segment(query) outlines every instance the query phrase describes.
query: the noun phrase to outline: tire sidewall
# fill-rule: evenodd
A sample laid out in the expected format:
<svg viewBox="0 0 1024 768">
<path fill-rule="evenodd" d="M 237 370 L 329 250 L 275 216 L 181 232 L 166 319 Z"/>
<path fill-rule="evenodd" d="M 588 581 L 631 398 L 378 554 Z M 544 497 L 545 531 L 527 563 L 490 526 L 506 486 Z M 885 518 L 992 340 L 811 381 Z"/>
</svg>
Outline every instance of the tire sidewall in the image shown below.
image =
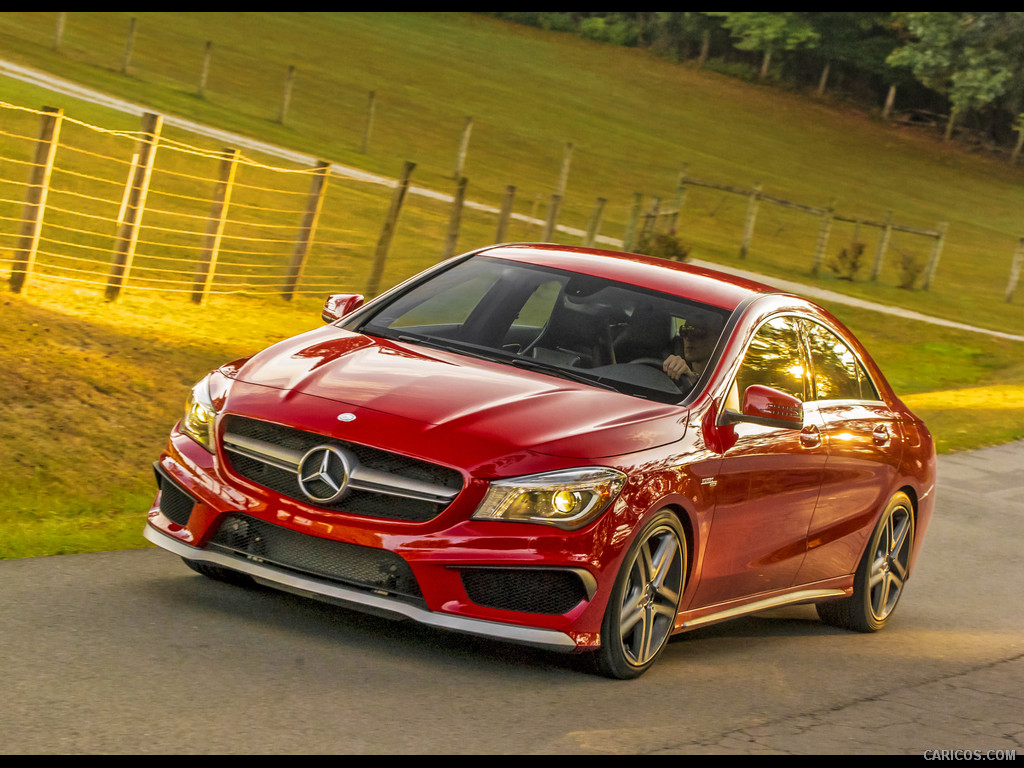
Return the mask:
<svg viewBox="0 0 1024 768">
<path fill-rule="evenodd" d="M 619 568 L 602 623 L 602 637 L 601 646 L 597 653 L 598 669 L 607 676 L 622 679 L 632 679 L 640 676 L 654 664 L 666 647 L 673 631 L 668 632 L 658 649 L 646 663 L 639 665 L 633 664 L 625 655 L 618 630 L 623 599 L 633 566 L 641 547 L 654 535 L 664 528 L 671 529 L 678 541 L 681 553 L 682 583 L 679 591 L 680 601 L 687 582 L 688 550 L 684 529 L 675 513 L 663 509 L 656 513 L 641 527 L 620 563 Z"/>
<path fill-rule="evenodd" d="M 912 503 L 904 492 L 898 492 L 889 501 L 873 532 L 864 553 L 855 578 L 854 597 L 858 601 L 854 618 L 859 630 L 869 632 L 879 631 L 886 624 L 896 608 L 905 588 L 906 580 L 901 588 L 896 601 L 885 617 L 880 619 L 875 616 L 871 603 L 871 593 L 869 584 L 870 572 L 880 539 L 887 523 L 899 508 L 904 508 L 907 513 L 910 527 L 908 544 L 912 551 L 916 530 Z M 911 557 L 907 557 L 908 568 Z"/>
</svg>

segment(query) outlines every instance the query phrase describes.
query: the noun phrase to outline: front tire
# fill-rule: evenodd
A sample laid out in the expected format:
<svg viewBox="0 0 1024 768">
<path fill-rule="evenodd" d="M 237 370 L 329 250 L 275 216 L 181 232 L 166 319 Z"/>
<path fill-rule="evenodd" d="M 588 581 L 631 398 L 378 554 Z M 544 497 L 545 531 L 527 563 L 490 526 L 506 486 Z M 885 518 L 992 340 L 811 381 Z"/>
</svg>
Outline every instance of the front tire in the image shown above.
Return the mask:
<svg viewBox="0 0 1024 768">
<path fill-rule="evenodd" d="M 890 618 L 902 593 L 908 576 L 915 532 L 913 506 L 908 496 L 901 492 L 893 496 L 882 515 L 865 551 L 855 576 L 853 593 L 849 598 L 817 604 L 816 608 L 819 616 L 825 623 L 859 632 L 874 632 L 880 630 Z"/>
<path fill-rule="evenodd" d="M 627 552 L 616 580 L 602 626 L 602 644 L 597 653 L 597 667 L 603 675 L 618 679 L 630 679 L 638 677 L 650 668 L 664 648 L 672 632 L 685 582 L 687 565 L 687 550 L 685 536 L 678 517 L 664 509 L 652 518 L 642 529 Z"/>
</svg>

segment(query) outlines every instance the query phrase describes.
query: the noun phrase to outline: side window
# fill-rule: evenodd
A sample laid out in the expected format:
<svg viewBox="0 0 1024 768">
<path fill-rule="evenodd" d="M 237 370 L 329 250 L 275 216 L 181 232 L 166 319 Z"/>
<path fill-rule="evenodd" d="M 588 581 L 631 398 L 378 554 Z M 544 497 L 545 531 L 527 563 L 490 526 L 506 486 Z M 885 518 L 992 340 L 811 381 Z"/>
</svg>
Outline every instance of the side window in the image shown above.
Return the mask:
<svg viewBox="0 0 1024 768">
<path fill-rule="evenodd" d="M 797 327 L 791 317 L 777 317 L 763 324 L 752 339 L 737 375 L 735 396 L 741 400 L 744 391 L 751 385 L 764 385 L 796 397 L 803 401 L 807 399 L 807 372 Z"/>
<path fill-rule="evenodd" d="M 817 400 L 865 399 L 877 399 L 878 395 L 854 354 L 841 339 L 825 327 L 813 322 L 808 322 L 805 326 L 810 349 L 815 391 Z"/>
<path fill-rule="evenodd" d="M 434 281 L 442 286 L 440 291 L 421 300 L 392 320 L 387 327 L 396 328 L 423 326 L 462 325 L 499 278 L 498 274 L 481 274 L 462 281 L 447 285 L 440 280 Z M 453 276 L 462 276 L 454 272 Z"/>
</svg>

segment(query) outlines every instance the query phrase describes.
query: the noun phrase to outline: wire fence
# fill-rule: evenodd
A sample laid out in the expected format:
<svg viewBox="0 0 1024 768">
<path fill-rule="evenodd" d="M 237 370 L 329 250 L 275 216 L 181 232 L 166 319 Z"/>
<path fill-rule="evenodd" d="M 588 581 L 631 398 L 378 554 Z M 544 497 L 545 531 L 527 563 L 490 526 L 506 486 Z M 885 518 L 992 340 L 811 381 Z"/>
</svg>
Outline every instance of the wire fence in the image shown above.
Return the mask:
<svg viewBox="0 0 1024 768">
<path fill-rule="evenodd" d="M 415 206 L 396 205 L 396 195 L 403 183 L 339 173 L 328 163 L 287 167 L 230 149 L 177 140 L 158 115 L 145 114 L 141 131 L 103 129 L 72 118 L 55 108 L 32 109 L 0 102 L 0 269 L 6 269 L 11 289 L 19 293 L 35 282 L 54 282 L 99 288 L 112 300 L 128 289 L 187 295 L 198 304 L 216 294 L 278 295 L 287 298 L 346 290 L 375 292 L 455 253 L 460 237 L 481 245 L 500 240 L 553 240 L 558 229 L 576 238 L 578 230 L 556 226 L 557 201 L 516 201 L 513 186 L 506 191 L 510 205 L 498 209 L 465 201 L 465 179 L 453 196 L 418 190 Z M 514 212 L 512 203 L 532 206 L 529 213 Z"/>
<path fill-rule="evenodd" d="M 200 148 L 163 134 L 160 118 L 150 115 L 142 131 L 107 130 L 72 119 L 53 109 L 35 110 L 2 103 L 0 113 L 0 265 L 9 268 L 11 287 L 18 292 L 32 281 L 58 281 L 102 287 L 111 299 L 129 285 L 132 289 L 189 294 L 197 302 L 212 294 L 320 294 L 352 282 L 351 266 L 344 253 L 364 248 L 365 233 L 347 223 L 351 215 L 338 216 L 339 209 L 379 204 L 381 190 L 351 189 L 360 185 L 350 180 L 333 188 L 327 182 L 326 163 L 314 168 L 274 166 L 231 149 Z"/>
<path fill-rule="evenodd" d="M 128 289 L 184 295 L 199 303 L 216 294 L 294 297 L 353 290 L 371 295 L 457 252 L 459 240 L 479 246 L 494 242 L 537 241 L 643 249 L 653 234 L 682 235 L 688 248 L 722 249 L 722 243 L 739 243 L 737 256 L 743 261 L 755 244 L 760 262 L 792 270 L 795 254 L 804 254 L 811 275 L 828 268 L 843 279 L 866 279 L 928 291 L 938 267 L 946 235 L 944 222 L 931 229 L 900 225 L 889 212 L 883 220 L 858 219 L 836 212 L 834 204 L 819 208 L 766 195 L 759 185 L 746 189 L 693 178 L 684 171 L 671 198 L 635 196 L 631 203 L 597 198 L 592 206 L 564 198 L 564 183 L 549 198 L 516 199 L 516 187 L 507 186 L 500 206 L 477 205 L 466 199 L 466 179 L 454 179 L 452 194 L 413 189 L 410 179 L 415 164 L 407 163 L 398 182 L 343 173 L 326 162 L 287 165 L 212 144 L 200 146 L 192 133 L 185 142 L 156 115 L 144 114 L 141 130 L 105 129 L 70 118 L 54 108 L 33 109 L 0 102 L 0 269 L 5 269 L 12 290 L 19 292 L 35 281 L 99 287 L 112 300 Z M 1011 301 L 1024 259 L 1024 239 L 1013 258 L 1005 300 Z M 609 219 L 627 222 L 621 238 L 602 233 Z M 571 145 L 567 145 L 563 180 L 567 174 Z"/>
</svg>

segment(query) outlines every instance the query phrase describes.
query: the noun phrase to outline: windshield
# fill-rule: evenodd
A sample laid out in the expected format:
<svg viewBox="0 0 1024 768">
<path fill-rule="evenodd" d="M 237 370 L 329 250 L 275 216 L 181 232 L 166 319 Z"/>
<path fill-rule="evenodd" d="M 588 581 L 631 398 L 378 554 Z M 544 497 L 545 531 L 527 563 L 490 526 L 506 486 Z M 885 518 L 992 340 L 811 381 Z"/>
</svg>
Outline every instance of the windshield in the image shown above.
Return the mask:
<svg viewBox="0 0 1024 768">
<path fill-rule="evenodd" d="M 662 402 L 678 402 L 687 395 L 716 346 L 728 313 L 724 310 L 597 277 L 479 256 L 458 264 L 399 295 L 368 317 L 363 314 L 358 330 L 369 335 L 432 346 L 526 368 Z M 671 378 L 661 367 L 670 355 L 684 358 L 692 374 Z"/>
</svg>

